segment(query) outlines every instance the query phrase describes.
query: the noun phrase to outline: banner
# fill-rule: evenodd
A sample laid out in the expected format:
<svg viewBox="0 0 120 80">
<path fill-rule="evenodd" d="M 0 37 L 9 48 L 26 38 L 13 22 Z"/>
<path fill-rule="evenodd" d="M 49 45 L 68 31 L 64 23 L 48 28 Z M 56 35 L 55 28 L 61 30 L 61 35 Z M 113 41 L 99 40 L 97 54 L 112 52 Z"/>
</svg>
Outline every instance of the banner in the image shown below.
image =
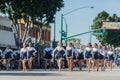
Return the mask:
<svg viewBox="0 0 120 80">
<path fill-rule="evenodd" d="M 102 22 L 102 28 L 110 30 L 120 30 L 120 22 Z"/>
</svg>

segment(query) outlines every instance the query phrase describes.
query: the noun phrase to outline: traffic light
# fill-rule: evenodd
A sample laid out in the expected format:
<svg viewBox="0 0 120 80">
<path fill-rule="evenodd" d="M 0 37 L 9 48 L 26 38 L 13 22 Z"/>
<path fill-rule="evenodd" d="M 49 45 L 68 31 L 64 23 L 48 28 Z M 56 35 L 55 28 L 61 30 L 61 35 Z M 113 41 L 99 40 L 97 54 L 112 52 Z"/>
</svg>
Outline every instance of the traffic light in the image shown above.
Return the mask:
<svg viewBox="0 0 120 80">
<path fill-rule="evenodd" d="M 67 37 L 67 35 L 65 31 L 62 31 L 62 35 L 63 37 Z"/>
</svg>

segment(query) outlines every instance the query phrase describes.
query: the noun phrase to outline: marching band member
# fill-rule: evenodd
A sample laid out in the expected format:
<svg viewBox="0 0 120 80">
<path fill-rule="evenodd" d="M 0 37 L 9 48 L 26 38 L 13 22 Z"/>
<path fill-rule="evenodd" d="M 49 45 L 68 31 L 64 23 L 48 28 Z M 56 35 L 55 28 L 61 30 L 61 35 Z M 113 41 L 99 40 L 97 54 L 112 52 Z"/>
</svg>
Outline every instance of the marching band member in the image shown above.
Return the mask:
<svg viewBox="0 0 120 80">
<path fill-rule="evenodd" d="M 32 68 L 33 57 L 34 57 L 36 52 L 37 52 L 35 48 L 33 46 L 32 48 L 32 43 L 30 41 L 28 48 L 27 46 L 28 54 L 28 60 L 29 70 L 33 69 Z"/>
<path fill-rule="evenodd" d="M 13 50 L 9 48 L 11 47 L 9 46 L 7 46 L 4 52 L 4 57 L 6 60 L 6 70 L 9 70 L 9 66 L 10 62 L 14 57 L 13 56 Z"/>
<path fill-rule="evenodd" d="M 112 48 L 110 48 L 110 50 L 108 52 L 108 62 L 111 72 L 112 70 L 112 65 L 114 60 L 114 56 L 115 54 Z"/>
<path fill-rule="evenodd" d="M 56 57 L 57 63 L 59 70 L 60 72 L 61 70 L 61 66 L 63 58 L 65 53 L 65 49 L 63 47 L 61 42 L 58 42 L 58 46 L 54 49 L 53 53 L 56 53 Z"/>
<path fill-rule="evenodd" d="M 21 53 L 20 58 L 21 56 L 23 69 L 24 72 L 27 71 L 26 62 L 27 64 L 28 58 L 28 51 L 26 47 L 26 45 L 27 44 L 23 43 L 23 49 L 22 47 L 20 51 Z"/>
<path fill-rule="evenodd" d="M 76 48 L 72 42 L 73 54 L 73 60 L 74 68 L 76 65 L 76 56 L 78 52 Z M 72 66 L 72 71 L 73 69 L 73 64 Z"/>
<path fill-rule="evenodd" d="M 104 57 L 105 53 L 104 55 L 104 49 L 103 51 L 102 45 L 97 46 L 99 47 L 99 61 L 101 69 L 102 72 L 104 69 Z"/>
<path fill-rule="evenodd" d="M 96 66 L 98 72 L 99 66 L 99 55 L 98 44 L 96 43 L 94 43 L 94 46 L 92 50 L 93 55 L 93 59 L 92 68 L 94 72 L 94 66 Z"/>
<path fill-rule="evenodd" d="M 50 47 L 50 44 L 47 44 L 47 45 L 43 52 L 44 52 L 44 56 L 45 64 L 45 71 L 47 67 L 47 63 L 49 63 L 50 67 L 50 70 L 52 70 L 52 63 L 51 65 L 52 54 L 53 48 Z"/>
<path fill-rule="evenodd" d="M 108 50 L 107 52 L 107 47 L 105 46 L 104 45 L 103 50 L 104 60 L 103 64 L 104 62 L 104 66 L 103 71 L 105 71 L 107 63 L 108 58 L 107 54 Z"/>
<path fill-rule="evenodd" d="M 90 71 L 90 66 L 92 58 L 92 47 L 91 43 L 88 43 L 87 48 L 86 46 L 84 56 L 85 58 L 88 70 L 89 73 Z"/>
<path fill-rule="evenodd" d="M 73 54 L 74 50 L 72 46 L 72 43 L 68 43 L 68 46 L 66 48 L 66 56 L 68 63 L 68 68 L 71 72 L 72 71 L 73 65 Z"/>
<path fill-rule="evenodd" d="M 82 63 L 84 59 L 84 53 L 83 55 L 84 51 L 82 45 L 80 45 L 79 50 L 78 48 L 77 58 L 80 70 L 82 70 Z"/>
</svg>

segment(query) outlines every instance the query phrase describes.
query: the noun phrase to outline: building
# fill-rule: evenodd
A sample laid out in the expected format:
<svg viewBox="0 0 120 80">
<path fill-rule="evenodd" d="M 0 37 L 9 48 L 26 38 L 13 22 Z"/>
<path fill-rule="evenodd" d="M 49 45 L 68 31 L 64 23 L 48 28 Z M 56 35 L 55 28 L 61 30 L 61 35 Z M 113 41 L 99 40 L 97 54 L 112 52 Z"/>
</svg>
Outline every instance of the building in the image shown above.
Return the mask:
<svg viewBox="0 0 120 80">
<path fill-rule="evenodd" d="M 0 16 L 0 47 L 7 47 L 5 46 L 9 45 L 14 48 L 17 48 L 16 42 L 18 41 L 16 37 L 15 38 L 16 33 L 15 35 L 16 32 L 14 28 L 13 30 L 13 27 L 11 25 L 12 23 L 10 22 L 12 21 L 7 18 L 3 17 Z M 42 30 L 41 34 L 42 32 L 41 36 L 41 40 L 39 44 L 41 44 L 42 40 L 43 41 L 46 43 L 51 43 L 51 27 L 47 26 L 43 26 L 41 32 Z M 38 33 L 37 28 L 36 28 L 31 25 L 30 28 L 31 26 L 30 35 L 30 36 L 32 43 L 37 43 L 35 42 L 39 39 L 37 38 L 41 35 L 38 35 Z M 22 40 L 22 39 L 24 35 L 25 29 L 25 25 L 23 20 L 22 19 L 19 23 L 19 27 L 20 25 L 19 30 L 19 35 L 16 36 L 19 36 L 21 40 Z"/>
<path fill-rule="evenodd" d="M 11 21 L 7 18 L 1 17 L 0 15 L 0 48 L 2 48 L 8 46 L 8 45 L 12 47 L 12 48 L 16 48 L 15 36 L 14 35 L 11 25 Z"/>
<path fill-rule="evenodd" d="M 41 39 L 39 43 L 40 44 L 44 41 L 46 43 L 50 43 L 51 45 L 51 27 L 49 26 L 43 26 L 41 30 L 39 31 L 41 31 L 41 35 L 38 34 L 38 32 L 37 25 L 33 25 L 31 24 L 30 26 L 31 28 L 29 32 L 29 36 L 31 37 L 28 39 L 29 42 L 29 39 L 31 40 L 32 43 L 36 43 L 37 42 L 39 37 L 41 36 Z M 24 35 L 25 29 L 25 24 L 23 20 L 19 21 L 19 23 L 20 27 L 21 25 L 20 30 L 20 34 L 19 32 L 20 36 L 19 34 L 20 38 L 21 39 L 22 39 Z M 34 26 L 34 27 L 33 28 L 33 26 Z"/>
</svg>

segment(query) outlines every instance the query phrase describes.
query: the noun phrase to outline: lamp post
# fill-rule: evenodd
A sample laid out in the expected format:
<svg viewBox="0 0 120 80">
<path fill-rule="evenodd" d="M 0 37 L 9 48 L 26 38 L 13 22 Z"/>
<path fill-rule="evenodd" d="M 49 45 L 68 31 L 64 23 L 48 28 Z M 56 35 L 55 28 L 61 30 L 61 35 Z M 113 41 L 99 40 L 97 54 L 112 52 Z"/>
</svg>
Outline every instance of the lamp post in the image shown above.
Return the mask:
<svg viewBox="0 0 120 80">
<path fill-rule="evenodd" d="M 88 8 L 95 8 L 92 6 L 83 6 L 85 7 L 81 7 L 70 11 L 64 14 L 61 14 L 61 23 L 60 36 L 60 40 L 62 43 L 63 39 L 63 18 L 64 16 L 72 13 L 73 12 L 77 11 L 81 9 Z M 67 31 L 67 29 L 65 30 Z M 65 33 L 67 34 L 67 32 Z M 67 40 L 66 39 L 66 41 L 67 41 Z"/>
</svg>

